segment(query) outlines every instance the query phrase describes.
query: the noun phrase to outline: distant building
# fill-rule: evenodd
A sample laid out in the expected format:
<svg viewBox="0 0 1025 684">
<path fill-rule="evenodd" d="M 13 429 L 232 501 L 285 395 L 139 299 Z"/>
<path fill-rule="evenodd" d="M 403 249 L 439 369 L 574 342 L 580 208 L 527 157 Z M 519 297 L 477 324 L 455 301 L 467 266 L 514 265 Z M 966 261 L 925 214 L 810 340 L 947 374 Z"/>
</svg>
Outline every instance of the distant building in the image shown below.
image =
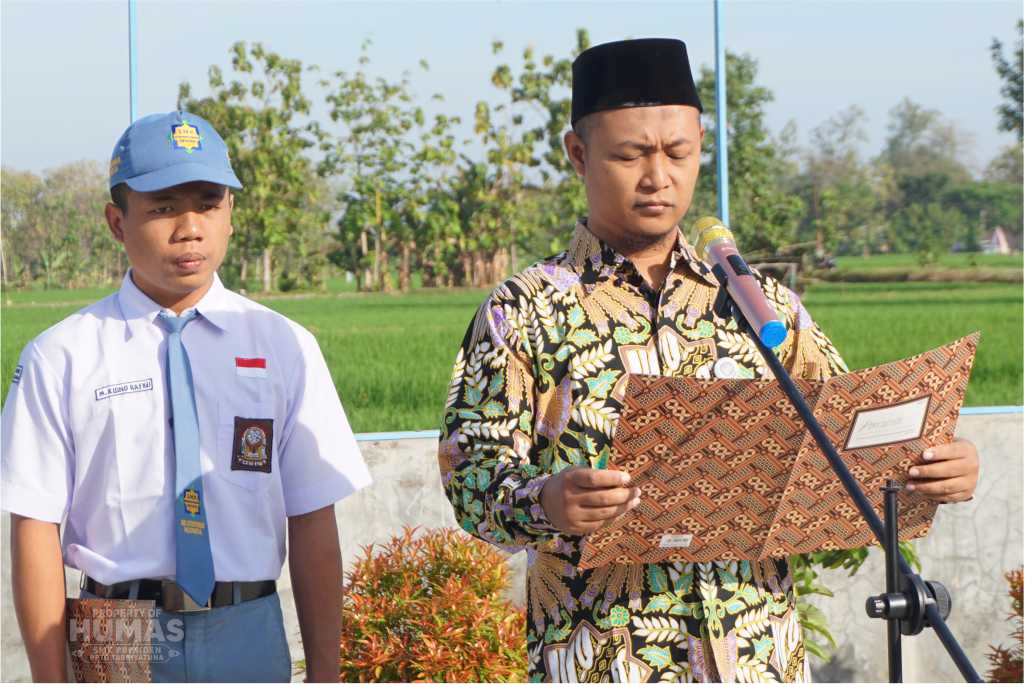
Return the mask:
<svg viewBox="0 0 1025 684">
<path fill-rule="evenodd" d="M 988 238 L 981 243 L 982 252 L 989 254 L 1011 254 L 1012 252 L 1006 233 L 1001 227 L 997 227 L 992 232 Z"/>
</svg>

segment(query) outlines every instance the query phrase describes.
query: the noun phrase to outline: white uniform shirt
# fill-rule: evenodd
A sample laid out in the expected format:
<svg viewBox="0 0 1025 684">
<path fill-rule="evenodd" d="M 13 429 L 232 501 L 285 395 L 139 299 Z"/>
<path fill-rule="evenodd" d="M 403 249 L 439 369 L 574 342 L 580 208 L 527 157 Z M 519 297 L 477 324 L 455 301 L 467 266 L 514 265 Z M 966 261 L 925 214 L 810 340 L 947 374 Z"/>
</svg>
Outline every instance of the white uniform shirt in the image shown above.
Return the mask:
<svg viewBox="0 0 1025 684">
<path fill-rule="evenodd" d="M 156 317 L 163 309 L 141 292 L 127 274 L 120 291 L 68 317 L 30 342 L 22 353 L 2 414 L 2 509 L 40 521 L 65 522 L 63 545 L 65 563 L 106 584 L 133 579 L 175 576 L 174 504 L 175 465 L 166 361 L 167 331 Z M 283 316 L 225 289 L 218 278 L 196 307 L 200 315 L 181 334 L 192 367 L 199 421 L 203 492 L 216 581 L 277 579 L 286 553 L 286 518 L 328 506 L 371 482 L 316 340 L 308 331 Z M 239 469 L 232 452 L 236 444 L 236 418 L 271 426 L 270 472 Z"/>
</svg>

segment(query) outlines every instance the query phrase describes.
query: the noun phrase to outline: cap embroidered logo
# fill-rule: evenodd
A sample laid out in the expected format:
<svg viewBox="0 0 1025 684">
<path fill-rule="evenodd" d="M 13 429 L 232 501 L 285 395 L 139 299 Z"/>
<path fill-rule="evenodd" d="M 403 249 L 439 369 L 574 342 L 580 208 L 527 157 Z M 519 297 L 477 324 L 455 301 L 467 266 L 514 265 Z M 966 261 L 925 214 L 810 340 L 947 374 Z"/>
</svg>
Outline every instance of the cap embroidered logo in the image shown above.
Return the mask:
<svg viewBox="0 0 1025 684">
<path fill-rule="evenodd" d="M 183 149 L 190 154 L 197 149 L 202 149 L 202 136 L 200 136 L 198 129 L 187 122 L 172 127 L 172 132 L 170 138 L 173 148 Z"/>
</svg>

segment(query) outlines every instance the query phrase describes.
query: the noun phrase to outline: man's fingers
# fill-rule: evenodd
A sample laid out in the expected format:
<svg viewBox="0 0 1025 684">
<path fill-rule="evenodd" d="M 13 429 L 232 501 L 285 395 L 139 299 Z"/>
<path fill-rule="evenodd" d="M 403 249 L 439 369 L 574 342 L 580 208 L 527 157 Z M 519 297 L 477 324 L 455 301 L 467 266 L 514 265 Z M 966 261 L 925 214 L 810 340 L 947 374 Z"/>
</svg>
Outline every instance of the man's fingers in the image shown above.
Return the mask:
<svg viewBox="0 0 1025 684">
<path fill-rule="evenodd" d="M 959 439 L 950 443 L 927 448 L 922 455 L 923 462 L 930 462 L 955 459 L 967 458 L 972 450 L 971 444 L 964 440 Z"/>
<path fill-rule="evenodd" d="M 567 475 L 567 481 L 577 487 L 589 489 L 602 489 L 625 486 L 629 481 L 629 475 L 625 472 L 613 470 L 604 470 L 588 468 L 578 468 Z"/>
<path fill-rule="evenodd" d="M 639 505 L 640 501 L 639 498 L 632 498 L 620 505 L 597 508 L 581 508 L 579 514 L 580 522 L 601 522 L 610 521 L 616 518 Z"/>
<path fill-rule="evenodd" d="M 638 488 L 618 487 L 607 489 L 583 489 L 573 495 L 573 502 L 582 508 L 602 508 L 616 506 L 624 504 L 630 500 L 639 496 L 640 492 Z"/>
<path fill-rule="evenodd" d="M 954 495 L 970 491 L 972 483 L 967 478 L 958 477 L 942 479 L 908 483 L 908 489 L 917 492 L 927 495 L 931 498 Z"/>
<path fill-rule="evenodd" d="M 954 460 L 945 460 L 940 462 L 927 465 L 920 465 L 912 466 L 907 473 L 913 478 L 930 478 L 934 479 L 959 477 L 972 472 L 973 468 L 972 464 L 965 459 L 958 459 Z"/>
<path fill-rule="evenodd" d="M 957 503 L 971 500 L 973 497 L 971 493 L 967 492 L 959 492 L 959 493 L 947 496 L 937 497 L 930 497 L 931 499 L 940 503 Z"/>
</svg>

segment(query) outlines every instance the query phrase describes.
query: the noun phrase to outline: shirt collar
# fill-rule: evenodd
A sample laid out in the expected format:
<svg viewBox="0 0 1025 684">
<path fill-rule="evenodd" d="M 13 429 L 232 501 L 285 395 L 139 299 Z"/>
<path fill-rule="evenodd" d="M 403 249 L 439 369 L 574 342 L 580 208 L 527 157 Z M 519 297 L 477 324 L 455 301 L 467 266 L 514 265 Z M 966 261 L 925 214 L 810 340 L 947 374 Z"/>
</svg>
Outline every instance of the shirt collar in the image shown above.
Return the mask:
<svg viewBox="0 0 1025 684">
<path fill-rule="evenodd" d="M 584 280 L 589 273 L 597 279 L 617 275 L 628 275 L 636 272 L 636 268 L 628 258 L 617 252 L 593 234 L 586 225 L 586 219 L 582 219 L 577 224 L 566 253 L 568 264 Z M 670 267 L 672 272 L 679 272 L 686 268 L 700 279 L 716 287 L 720 286 L 709 266 L 698 258 L 694 249 L 677 227 L 677 241 L 670 258 Z"/>
<path fill-rule="evenodd" d="M 123 279 L 118 295 L 118 300 L 124 320 L 131 327 L 137 324 L 149 325 L 156 324 L 156 318 L 165 309 L 140 290 L 131 277 L 131 268 Z M 227 290 L 215 272 L 211 287 L 194 307 L 201 317 L 223 332 L 228 332 L 228 315 L 231 308 Z"/>
</svg>

